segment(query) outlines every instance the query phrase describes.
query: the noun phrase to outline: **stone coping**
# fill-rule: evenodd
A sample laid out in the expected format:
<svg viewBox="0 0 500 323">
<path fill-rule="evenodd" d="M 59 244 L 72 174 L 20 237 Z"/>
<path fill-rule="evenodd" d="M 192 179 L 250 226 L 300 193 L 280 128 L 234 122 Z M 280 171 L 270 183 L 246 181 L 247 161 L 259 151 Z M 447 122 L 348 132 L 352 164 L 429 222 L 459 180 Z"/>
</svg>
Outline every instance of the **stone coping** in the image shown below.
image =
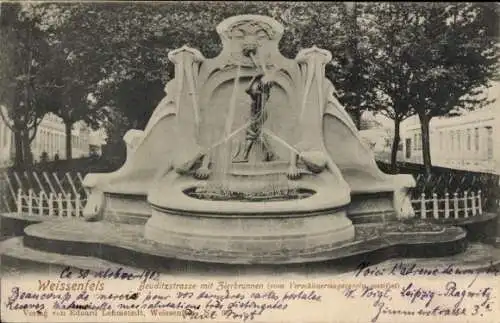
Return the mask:
<svg viewBox="0 0 500 323">
<path fill-rule="evenodd" d="M 347 169 L 341 171 L 343 177 L 347 182 L 351 192 L 351 195 L 370 194 L 382 192 L 393 192 L 402 188 L 411 188 L 416 186 L 412 175 L 406 174 L 396 174 L 392 175 L 383 173 L 378 177 L 370 173 L 357 169 Z M 146 176 L 141 178 L 131 178 L 120 183 L 108 184 L 103 184 L 100 188 L 105 194 L 131 196 L 129 197 L 140 196 L 146 196 L 153 185 L 152 176 Z M 236 175 L 245 173 L 245 168 L 238 165 L 232 173 Z M 303 175 L 311 175 L 311 173 L 298 168 Z M 283 165 L 277 163 L 277 165 L 272 165 L 273 170 Z M 264 171 L 259 171 L 259 173 L 264 173 Z M 133 185 L 130 184 L 132 180 Z M 171 173 L 175 173 L 173 170 Z"/>
<path fill-rule="evenodd" d="M 297 265 L 305 263 L 311 263 L 335 261 L 342 263 L 356 262 L 367 257 L 382 260 L 398 256 L 412 256 L 416 257 L 443 256 L 462 252 L 467 244 L 465 231 L 457 227 L 448 227 L 442 234 L 428 234 L 421 232 L 410 235 L 387 235 L 380 233 L 372 226 L 356 227 L 356 243 L 327 250 L 313 250 L 307 255 L 298 255 L 290 253 L 261 255 L 247 255 L 239 253 L 204 254 L 203 250 L 199 251 L 177 249 L 147 240 L 143 236 L 143 226 L 101 222 L 93 223 L 84 223 L 80 221 L 48 222 L 28 226 L 25 230 L 25 246 L 44 251 L 83 256 L 97 257 L 130 265 L 148 264 L 167 265 L 175 258 L 197 262 L 206 262 L 228 264 L 284 264 Z"/>
<path fill-rule="evenodd" d="M 324 172 L 316 176 L 310 176 L 306 175 L 301 179 L 294 183 L 299 188 L 315 191 L 316 193 L 307 198 L 291 200 L 267 202 L 225 201 L 219 201 L 203 200 L 190 197 L 183 193 L 185 190 L 193 187 L 206 185 L 206 181 L 198 181 L 191 177 L 184 176 L 180 176 L 174 173 L 167 175 L 165 179 L 158 183 L 155 188 L 150 191 L 148 197 L 148 202 L 155 208 L 159 210 L 164 209 L 175 212 L 181 212 L 205 214 L 218 214 L 218 216 L 240 214 L 293 214 L 308 213 L 312 211 L 335 209 L 340 207 L 347 206 L 350 201 L 350 192 L 348 186 L 339 179 L 335 179 L 331 174 Z"/>
</svg>

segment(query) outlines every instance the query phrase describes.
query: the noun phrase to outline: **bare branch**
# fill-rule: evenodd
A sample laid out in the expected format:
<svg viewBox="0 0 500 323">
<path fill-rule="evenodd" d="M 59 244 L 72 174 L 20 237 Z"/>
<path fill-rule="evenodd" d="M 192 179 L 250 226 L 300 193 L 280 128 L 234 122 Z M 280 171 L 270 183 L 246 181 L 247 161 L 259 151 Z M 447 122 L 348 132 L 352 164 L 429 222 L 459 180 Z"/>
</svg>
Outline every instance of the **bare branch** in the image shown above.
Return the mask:
<svg viewBox="0 0 500 323">
<path fill-rule="evenodd" d="M 35 122 L 34 128 L 33 126 L 32 129 L 33 131 L 32 134 L 28 136 L 30 137 L 28 139 L 30 143 L 33 141 L 36 136 L 38 128 L 38 127 L 43 120 L 43 118 L 39 118 L 39 121 Z"/>
</svg>

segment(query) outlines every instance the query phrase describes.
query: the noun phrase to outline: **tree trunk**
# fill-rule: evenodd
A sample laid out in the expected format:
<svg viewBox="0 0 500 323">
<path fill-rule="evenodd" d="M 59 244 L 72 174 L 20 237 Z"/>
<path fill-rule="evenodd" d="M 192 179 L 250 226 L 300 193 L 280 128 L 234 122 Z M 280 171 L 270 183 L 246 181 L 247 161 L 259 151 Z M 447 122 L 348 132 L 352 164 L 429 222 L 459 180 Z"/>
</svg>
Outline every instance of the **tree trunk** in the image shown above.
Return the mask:
<svg viewBox="0 0 500 323">
<path fill-rule="evenodd" d="M 24 165 L 28 166 L 32 165 L 33 161 L 33 159 L 30 142 L 29 138 L 29 134 L 28 130 L 26 130 L 21 132 L 22 134 L 22 147 L 23 151 Z"/>
<path fill-rule="evenodd" d="M 428 178 L 431 174 L 431 168 L 432 168 L 430 148 L 430 141 L 429 126 L 431 118 L 424 113 L 419 113 L 419 117 L 420 121 L 422 138 L 422 150 L 423 160 L 425 171 Z"/>
<path fill-rule="evenodd" d="M 66 158 L 68 161 L 72 159 L 72 132 L 71 134 L 72 126 L 72 122 L 65 121 L 65 142 L 66 140 L 65 146 L 66 154 Z"/>
<path fill-rule="evenodd" d="M 24 164 L 24 153 L 23 148 L 21 131 L 17 130 L 18 129 L 13 129 L 14 131 L 13 133 L 14 137 L 15 155 L 14 166 L 17 170 L 23 168 Z"/>
<path fill-rule="evenodd" d="M 394 134 L 391 152 L 391 169 L 393 173 L 397 173 L 397 157 L 398 149 L 400 141 L 400 122 L 402 122 L 398 119 L 394 119 Z"/>
</svg>

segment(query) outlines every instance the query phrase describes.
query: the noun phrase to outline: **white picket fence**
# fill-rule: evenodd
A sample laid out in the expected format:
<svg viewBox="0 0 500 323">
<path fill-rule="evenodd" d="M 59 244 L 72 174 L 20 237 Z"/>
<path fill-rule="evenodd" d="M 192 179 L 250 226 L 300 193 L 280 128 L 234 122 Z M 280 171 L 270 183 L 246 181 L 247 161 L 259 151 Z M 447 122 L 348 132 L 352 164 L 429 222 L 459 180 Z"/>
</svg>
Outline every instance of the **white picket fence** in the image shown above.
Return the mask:
<svg viewBox="0 0 500 323">
<path fill-rule="evenodd" d="M 419 199 L 411 201 L 415 210 L 415 216 L 424 219 L 428 218 L 441 219 L 445 219 L 452 218 L 456 219 L 473 217 L 483 215 L 481 190 L 480 189 L 477 193 L 473 192 L 464 191 L 461 196 L 456 192 L 450 195 L 449 193 L 445 193 L 443 198 L 438 198 L 438 194 L 434 193 L 431 198 L 427 198 L 423 192 Z"/>
<path fill-rule="evenodd" d="M 42 191 L 37 194 L 31 189 L 26 193 L 19 189 L 16 197 L 17 215 L 23 215 L 34 216 L 32 215 L 45 216 L 72 217 L 81 217 L 83 216 L 82 212 L 87 200 L 79 195 L 67 194 L 57 193 L 59 194 L 50 193 L 48 194 Z"/>
<path fill-rule="evenodd" d="M 22 173 L 0 174 L 0 212 L 14 213 L 28 215 L 37 215 L 61 217 L 83 217 L 82 212 L 87 199 L 86 193 L 82 186 L 83 179 L 80 173 L 67 173 L 63 174 L 49 173 Z M 429 197 L 422 193 L 420 198 L 411 201 L 415 211 L 415 216 L 424 219 L 459 219 L 473 217 L 482 215 L 484 198 L 480 192 L 466 192 L 447 194 L 440 196 L 433 194 Z M 500 198 L 495 202 L 500 205 Z"/>
<path fill-rule="evenodd" d="M 0 212 L 14 213 L 28 215 L 38 215 L 64 217 L 81 217 L 86 202 L 87 196 L 82 184 L 83 179 L 80 173 L 62 173 L 62 174 L 42 172 L 13 172 L 9 173 L 0 174 Z"/>
</svg>

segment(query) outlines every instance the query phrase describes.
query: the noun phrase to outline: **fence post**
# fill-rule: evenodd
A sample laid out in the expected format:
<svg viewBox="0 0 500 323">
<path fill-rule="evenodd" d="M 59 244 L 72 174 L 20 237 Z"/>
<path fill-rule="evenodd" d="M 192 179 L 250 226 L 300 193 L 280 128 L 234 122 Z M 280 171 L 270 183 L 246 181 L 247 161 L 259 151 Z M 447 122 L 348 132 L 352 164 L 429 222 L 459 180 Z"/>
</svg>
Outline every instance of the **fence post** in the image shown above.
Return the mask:
<svg viewBox="0 0 500 323">
<path fill-rule="evenodd" d="M 16 193 L 14 187 L 11 182 L 9 177 L 8 174 L 5 174 L 5 178 L 9 189 L 12 196 L 12 198 L 16 199 Z M 19 188 L 20 190 L 20 187 Z"/>
<path fill-rule="evenodd" d="M 438 208 L 438 204 L 437 193 L 433 193 L 433 217 L 436 219 L 440 218 L 439 217 Z"/>
<path fill-rule="evenodd" d="M 446 219 L 449 218 L 450 214 L 449 205 L 449 194 L 447 191 L 445 194 L 445 201 L 444 199 L 445 204 L 444 209 L 445 207 L 444 213 L 445 211 L 445 217 Z"/>
<path fill-rule="evenodd" d="M 468 210 L 468 202 L 467 204 L 468 196 L 468 192 L 466 191 L 464 191 L 464 195 L 463 199 L 464 203 L 464 217 L 467 218 L 469 217 Z"/>
<path fill-rule="evenodd" d="M 70 217 L 72 216 L 72 207 L 71 198 L 71 194 L 66 194 L 66 202 L 67 216 Z"/>
<path fill-rule="evenodd" d="M 33 215 L 33 190 L 31 189 L 29 189 L 28 194 L 28 215 L 31 216 Z"/>
<path fill-rule="evenodd" d="M 58 214 L 59 216 L 63 216 L 64 209 L 63 208 L 63 204 L 62 193 L 58 193 Z"/>
<path fill-rule="evenodd" d="M 44 210 L 43 202 L 44 192 L 42 191 L 39 192 L 38 207 L 38 215 L 42 216 L 44 215 L 43 208 Z"/>
<path fill-rule="evenodd" d="M 456 191 L 454 194 L 454 218 L 458 219 L 458 194 Z"/>
<path fill-rule="evenodd" d="M 478 201 L 478 206 L 479 214 L 482 215 L 482 201 L 481 190 L 479 190 L 478 193 L 477 197 Z"/>
<path fill-rule="evenodd" d="M 21 215 L 23 210 L 22 209 L 22 198 L 23 198 L 22 194 L 22 190 L 23 189 L 19 188 L 17 194 L 17 202 L 16 200 L 17 208 L 17 214 L 20 215 Z"/>
<path fill-rule="evenodd" d="M 425 193 L 421 193 L 421 218 L 424 219 L 426 218 L 426 208 Z"/>
<path fill-rule="evenodd" d="M 5 196 L 2 196 L 2 199 L 5 205 L 6 209 L 8 213 L 12 213 L 11 209 L 9 204 L 10 204 L 8 199 L 7 196 L 3 195 Z"/>
<path fill-rule="evenodd" d="M 40 190 L 41 191 L 45 193 L 44 187 L 43 186 L 36 172 L 33 172 L 33 177 L 37 183 L 38 186 Z"/>
<path fill-rule="evenodd" d="M 49 186 L 50 189 L 52 193 L 56 194 L 56 191 L 53 186 L 47 173 L 45 172 L 43 172 L 43 176 L 45 180 Z"/>
<path fill-rule="evenodd" d="M 80 194 L 77 194 L 75 200 L 75 215 L 76 217 L 80 217 Z"/>
<path fill-rule="evenodd" d="M 54 195 L 51 191 L 49 194 L 48 203 L 48 208 L 49 216 L 53 216 L 54 214 L 54 210 L 53 206 L 54 200 Z"/>
<path fill-rule="evenodd" d="M 78 193 L 71 177 L 69 173 L 67 171 L 66 174 L 65 173 L 67 179 L 70 184 L 72 190 L 75 195 L 75 197 Z"/>
<path fill-rule="evenodd" d="M 472 215 L 475 216 L 477 215 L 476 203 L 475 194 L 474 192 L 471 192 L 471 201 Z"/>
</svg>

